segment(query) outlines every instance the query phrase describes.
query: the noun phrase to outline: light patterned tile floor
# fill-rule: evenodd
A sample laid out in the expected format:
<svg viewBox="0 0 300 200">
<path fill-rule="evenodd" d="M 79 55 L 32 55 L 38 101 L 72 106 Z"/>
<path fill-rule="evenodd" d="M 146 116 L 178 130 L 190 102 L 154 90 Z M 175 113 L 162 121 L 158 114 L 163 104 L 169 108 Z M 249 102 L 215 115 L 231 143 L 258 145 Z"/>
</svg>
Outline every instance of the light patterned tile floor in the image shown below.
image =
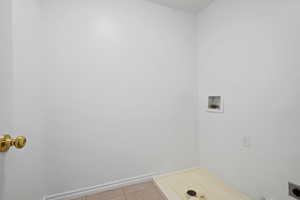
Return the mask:
<svg viewBox="0 0 300 200">
<path fill-rule="evenodd" d="M 96 194 L 77 199 L 73 199 L 76 200 L 166 200 L 166 199 L 159 189 L 155 186 L 153 182 L 147 182 L 143 183 L 132 185 L 117 189 L 103 192 Z"/>
</svg>

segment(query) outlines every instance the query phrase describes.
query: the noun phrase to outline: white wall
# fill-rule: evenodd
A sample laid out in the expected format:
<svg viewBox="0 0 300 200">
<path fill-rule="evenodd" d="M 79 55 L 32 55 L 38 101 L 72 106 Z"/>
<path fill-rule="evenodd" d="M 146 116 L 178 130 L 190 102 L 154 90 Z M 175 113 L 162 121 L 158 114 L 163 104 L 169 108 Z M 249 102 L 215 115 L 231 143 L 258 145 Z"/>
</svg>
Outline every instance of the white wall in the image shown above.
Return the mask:
<svg viewBox="0 0 300 200">
<path fill-rule="evenodd" d="M 137 0 L 104 0 L 100 1 L 94 0 L 82 1 L 54 0 L 52 1 L 43 1 L 43 22 L 46 36 L 45 40 L 46 54 L 44 62 L 48 71 L 43 73 L 48 85 L 46 128 L 47 134 L 47 179 L 48 195 L 84 187 L 96 185 L 115 180 L 151 173 L 195 166 L 194 153 L 197 145 L 195 139 L 196 129 L 196 16 L 156 5 L 145 1 Z"/>
<path fill-rule="evenodd" d="M 263 196 L 269 196 L 276 200 L 287 199 L 287 181 L 293 181 L 299 184 L 300 180 L 299 144 L 300 136 L 299 132 L 300 128 L 299 118 L 300 114 L 299 102 L 300 96 L 300 71 L 299 67 L 300 61 L 300 26 L 299 22 L 300 16 L 300 0 L 215 0 L 208 8 L 200 13 L 198 17 L 199 73 L 199 95 L 200 99 L 199 120 L 199 155 L 201 166 L 210 168 L 222 177 L 228 182 L 257 199 Z M 207 95 L 223 95 L 225 103 L 225 114 L 214 114 L 205 112 L 205 108 Z M 245 136 L 250 138 L 251 148 L 243 148 L 242 141 Z"/>
</svg>

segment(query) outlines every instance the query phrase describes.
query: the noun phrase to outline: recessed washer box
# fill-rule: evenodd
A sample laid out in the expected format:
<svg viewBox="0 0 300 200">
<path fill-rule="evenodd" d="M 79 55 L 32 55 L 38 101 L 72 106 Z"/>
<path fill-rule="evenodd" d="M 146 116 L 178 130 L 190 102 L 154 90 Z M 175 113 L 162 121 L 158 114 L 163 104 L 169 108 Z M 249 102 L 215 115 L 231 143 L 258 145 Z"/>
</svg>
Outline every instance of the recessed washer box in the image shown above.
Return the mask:
<svg viewBox="0 0 300 200">
<path fill-rule="evenodd" d="M 208 96 L 208 98 L 207 111 L 210 112 L 222 113 L 224 112 L 223 103 L 224 105 L 223 97 L 221 96 Z"/>
</svg>

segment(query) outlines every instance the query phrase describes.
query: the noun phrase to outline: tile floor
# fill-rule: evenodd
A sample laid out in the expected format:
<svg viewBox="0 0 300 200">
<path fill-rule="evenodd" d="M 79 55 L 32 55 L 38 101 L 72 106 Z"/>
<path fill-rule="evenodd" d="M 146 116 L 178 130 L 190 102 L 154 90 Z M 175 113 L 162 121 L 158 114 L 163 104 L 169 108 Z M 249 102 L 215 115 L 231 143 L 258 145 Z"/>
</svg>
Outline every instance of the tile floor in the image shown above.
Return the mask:
<svg viewBox="0 0 300 200">
<path fill-rule="evenodd" d="M 76 200 L 166 200 L 166 199 L 161 192 L 154 184 L 153 182 L 146 182 L 144 183 L 132 185 L 117 189 L 103 192 L 96 194 L 77 199 L 73 199 Z"/>
</svg>

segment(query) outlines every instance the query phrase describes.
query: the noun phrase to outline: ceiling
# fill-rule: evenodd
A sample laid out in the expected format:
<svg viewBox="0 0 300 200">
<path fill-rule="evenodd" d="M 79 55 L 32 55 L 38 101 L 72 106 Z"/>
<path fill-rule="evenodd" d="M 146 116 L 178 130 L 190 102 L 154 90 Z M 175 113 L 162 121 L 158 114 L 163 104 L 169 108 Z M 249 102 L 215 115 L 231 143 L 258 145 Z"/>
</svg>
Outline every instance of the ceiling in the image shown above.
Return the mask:
<svg viewBox="0 0 300 200">
<path fill-rule="evenodd" d="M 148 0 L 162 5 L 163 5 L 174 8 L 182 9 L 187 11 L 196 12 L 207 6 L 212 0 Z"/>
</svg>

